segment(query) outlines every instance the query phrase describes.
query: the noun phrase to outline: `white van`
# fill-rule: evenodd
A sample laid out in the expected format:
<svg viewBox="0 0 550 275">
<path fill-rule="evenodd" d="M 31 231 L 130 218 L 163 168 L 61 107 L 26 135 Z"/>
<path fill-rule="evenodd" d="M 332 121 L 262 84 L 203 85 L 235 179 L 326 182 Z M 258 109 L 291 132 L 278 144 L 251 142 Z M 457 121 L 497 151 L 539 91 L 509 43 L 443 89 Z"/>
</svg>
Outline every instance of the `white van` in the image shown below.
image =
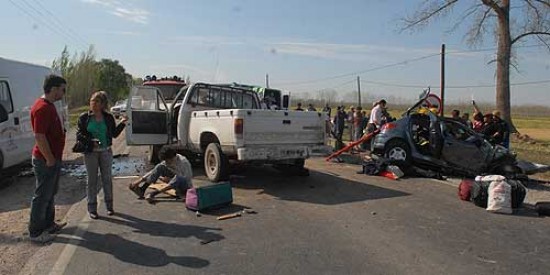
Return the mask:
<svg viewBox="0 0 550 275">
<path fill-rule="evenodd" d="M 35 100 L 43 94 L 43 83 L 46 76 L 55 72 L 51 68 L 27 63 L 0 58 L 0 169 L 2 169 L 30 160 L 32 149 L 35 143 L 30 120 L 30 109 Z M 56 104 L 61 121 L 63 121 L 66 131 L 68 128 L 68 110 L 66 106 L 63 102 L 59 101 Z"/>
</svg>

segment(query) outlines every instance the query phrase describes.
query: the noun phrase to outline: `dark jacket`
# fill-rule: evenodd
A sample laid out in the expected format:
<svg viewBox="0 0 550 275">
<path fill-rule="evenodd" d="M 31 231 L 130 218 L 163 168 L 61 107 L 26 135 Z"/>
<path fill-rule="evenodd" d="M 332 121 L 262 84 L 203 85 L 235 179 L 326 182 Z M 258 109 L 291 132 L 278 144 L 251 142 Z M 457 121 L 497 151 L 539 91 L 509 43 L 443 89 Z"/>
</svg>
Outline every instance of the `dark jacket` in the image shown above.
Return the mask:
<svg viewBox="0 0 550 275">
<path fill-rule="evenodd" d="M 89 119 L 93 117 L 93 113 L 90 111 L 80 114 L 77 125 L 77 131 L 76 135 L 77 141 L 85 145 L 85 152 L 93 152 L 92 135 L 87 130 Z M 114 118 L 112 114 L 103 111 L 103 115 L 107 128 L 107 146 L 112 146 L 112 139 L 118 137 L 125 127 L 125 123 L 121 123 L 117 126 Z"/>
</svg>

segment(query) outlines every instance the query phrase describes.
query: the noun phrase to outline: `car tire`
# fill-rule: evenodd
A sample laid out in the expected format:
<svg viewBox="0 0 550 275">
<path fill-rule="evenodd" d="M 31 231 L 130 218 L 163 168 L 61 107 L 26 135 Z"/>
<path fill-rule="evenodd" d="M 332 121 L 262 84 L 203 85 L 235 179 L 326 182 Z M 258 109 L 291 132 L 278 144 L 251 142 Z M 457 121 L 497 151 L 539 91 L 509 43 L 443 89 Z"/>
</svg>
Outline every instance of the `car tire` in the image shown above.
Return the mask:
<svg viewBox="0 0 550 275">
<path fill-rule="evenodd" d="M 398 139 L 394 139 L 389 142 L 385 147 L 384 153 L 384 157 L 388 159 L 403 165 L 408 166 L 411 164 L 411 151 L 409 146 L 402 140 Z"/>
<path fill-rule="evenodd" d="M 210 143 L 206 148 L 204 155 L 204 165 L 205 173 L 209 180 L 213 182 L 223 181 L 228 179 L 229 162 L 227 158 L 223 152 L 222 152 L 220 144 L 216 143 Z"/>
</svg>

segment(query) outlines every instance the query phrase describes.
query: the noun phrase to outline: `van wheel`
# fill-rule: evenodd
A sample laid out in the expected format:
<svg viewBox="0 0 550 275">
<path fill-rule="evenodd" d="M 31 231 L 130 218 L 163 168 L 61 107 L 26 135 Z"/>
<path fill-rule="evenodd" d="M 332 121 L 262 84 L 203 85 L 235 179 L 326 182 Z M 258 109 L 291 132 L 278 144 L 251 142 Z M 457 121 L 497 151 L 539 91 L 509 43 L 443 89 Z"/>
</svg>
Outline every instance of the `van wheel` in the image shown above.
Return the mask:
<svg viewBox="0 0 550 275">
<path fill-rule="evenodd" d="M 227 158 L 223 152 L 222 153 L 221 146 L 217 143 L 210 143 L 206 148 L 204 155 L 204 163 L 205 173 L 209 180 L 216 182 L 228 179 L 228 169 L 229 163 Z"/>
<path fill-rule="evenodd" d="M 403 141 L 398 139 L 390 141 L 385 147 L 384 157 L 390 160 L 396 161 L 406 166 L 411 165 L 411 155 L 409 146 Z"/>
<path fill-rule="evenodd" d="M 150 163 L 153 164 L 157 164 L 160 162 L 159 153 L 162 147 L 162 145 L 151 145 L 149 149 L 149 154 L 148 158 Z"/>
</svg>

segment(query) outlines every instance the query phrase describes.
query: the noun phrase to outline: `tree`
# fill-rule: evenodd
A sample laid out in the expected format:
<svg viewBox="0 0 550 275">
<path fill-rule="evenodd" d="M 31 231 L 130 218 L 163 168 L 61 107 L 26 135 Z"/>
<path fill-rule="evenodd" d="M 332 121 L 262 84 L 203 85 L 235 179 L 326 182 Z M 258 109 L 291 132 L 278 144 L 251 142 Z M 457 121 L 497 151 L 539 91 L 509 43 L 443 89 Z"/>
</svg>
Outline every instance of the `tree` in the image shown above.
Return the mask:
<svg viewBox="0 0 550 275">
<path fill-rule="evenodd" d="M 124 67 L 120 65 L 118 60 L 102 59 L 98 64 L 98 70 L 96 86 L 98 90 L 104 90 L 108 93 L 112 100 L 116 100 L 118 99 L 128 97 L 130 84 L 132 80 L 131 76 L 126 73 Z"/>
<path fill-rule="evenodd" d="M 66 99 L 70 107 L 76 107 L 89 104 L 88 103 L 90 93 L 94 90 L 95 80 L 97 73 L 97 63 L 95 60 L 95 52 L 93 46 L 90 46 L 87 52 L 75 53 L 73 57 L 69 59 L 69 51 L 65 46 L 60 57 L 52 62 L 52 68 L 60 72 L 67 81 Z"/>
<path fill-rule="evenodd" d="M 513 66 L 512 60 L 512 47 L 527 39 L 533 39 L 543 44 L 550 50 L 550 0 L 520 0 L 514 1 L 514 6 L 510 5 L 511 0 L 470 0 L 471 4 L 464 11 L 456 23 L 455 28 L 462 23 L 472 19 L 469 30 L 466 35 L 467 41 L 471 46 L 481 44 L 488 33 L 492 33 L 497 46 L 496 63 L 496 105 L 505 120 L 512 125 L 510 105 L 510 67 Z M 411 29 L 424 26 L 440 16 L 445 16 L 457 6 L 458 0 L 426 0 L 419 10 L 404 19 L 405 25 L 403 29 Z"/>
</svg>

